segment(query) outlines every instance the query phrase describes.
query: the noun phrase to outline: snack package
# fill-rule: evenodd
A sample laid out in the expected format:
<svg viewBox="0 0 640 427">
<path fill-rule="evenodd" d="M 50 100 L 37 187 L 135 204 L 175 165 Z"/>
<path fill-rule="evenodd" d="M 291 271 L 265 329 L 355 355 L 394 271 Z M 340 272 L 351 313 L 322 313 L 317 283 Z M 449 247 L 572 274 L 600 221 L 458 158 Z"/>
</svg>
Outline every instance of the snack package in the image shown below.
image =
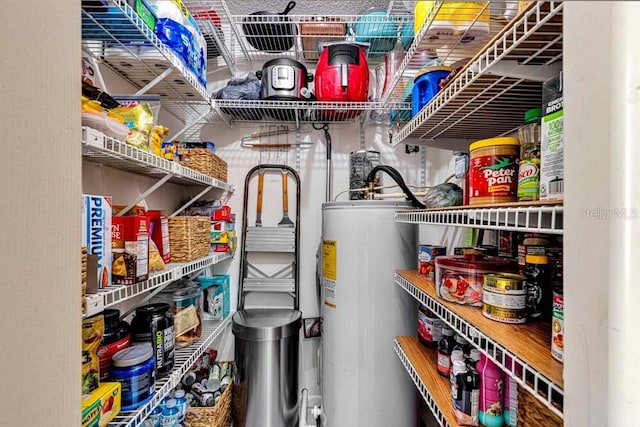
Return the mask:
<svg viewBox="0 0 640 427">
<path fill-rule="evenodd" d="M 88 394 L 99 387 L 100 369 L 100 363 L 97 351 L 104 333 L 104 318 L 101 314 L 82 320 L 82 394 Z"/>
<path fill-rule="evenodd" d="M 154 241 L 151 238 L 149 241 L 149 272 L 158 271 L 163 271 L 167 268 L 162 258 Z"/>
<path fill-rule="evenodd" d="M 130 132 L 126 139 L 126 143 L 141 149 L 148 151 L 151 139 L 153 129 L 156 124 L 160 109 L 160 100 L 159 96 L 153 95 L 146 95 L 144 96 L 134 96 L 130 97 L 122 96 L 113 97 L 120 103 L 120 107 L 110 110 L 124 118 L 124 123 L 130 128 Z"/>
<path fill-rule="evenodd" d="M 157 125 L 152 128 L 150 150 L 151 153 L 160 157 L 164 157 L 163 142 L 164 137 L 169 133 L 169 128 L 161 125 Z"/>
<path fill-rule="evenodd" d="M 111 231 L 113 257 L 112 275 L 114 284 L 131 285 L 148 279 L 149 242 L 148 221 L 146 216 L 123 216 L 119 217 L 113 217 L 113 221 Z"/>
</svg>

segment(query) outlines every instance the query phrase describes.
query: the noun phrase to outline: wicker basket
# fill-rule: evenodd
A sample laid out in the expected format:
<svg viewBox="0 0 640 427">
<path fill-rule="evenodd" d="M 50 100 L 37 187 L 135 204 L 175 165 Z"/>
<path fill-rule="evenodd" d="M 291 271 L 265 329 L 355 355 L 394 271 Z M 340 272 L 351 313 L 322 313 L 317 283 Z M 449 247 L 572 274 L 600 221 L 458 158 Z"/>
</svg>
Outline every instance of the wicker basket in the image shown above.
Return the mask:
<svg viewBox="0 0 640 427">
<path fill-rule="evenodd" d="M 192 148 L 190 149 L 183 149 L 180 151 L 182 159 L 180 163 L 184 166 L 225 182 L 227 181 L 227 163 L 208 149 L 202 148 Z"/>
<path fill-rule="evenodd" d="M 517 426 L 535 427 L 563 427 L 563 421 L 554 413 L 530 393 L 526 390 L 519 386 L 518 387 L 518 403 Z"/>
<path fill-rule="evenodd" d="M 190 408 L 186 415 L 184 425 L 186 427 L 228 427 L 232 426 L 232 415 L 233 395 L 234 384 L 230 383 L 222 394 L 220 400 L 212 407 L 198 407 Z"/>
<path fill-rule="evenodd" d="M 176 262 L 185 262 L 190 261 L 207 256 L 210 250 L 210 229 L 211 225 L 209 217 L 197 216 L 178 216 L 169 218 L 169 233 L 171 257 L 171 261 Z"/>
</svg>

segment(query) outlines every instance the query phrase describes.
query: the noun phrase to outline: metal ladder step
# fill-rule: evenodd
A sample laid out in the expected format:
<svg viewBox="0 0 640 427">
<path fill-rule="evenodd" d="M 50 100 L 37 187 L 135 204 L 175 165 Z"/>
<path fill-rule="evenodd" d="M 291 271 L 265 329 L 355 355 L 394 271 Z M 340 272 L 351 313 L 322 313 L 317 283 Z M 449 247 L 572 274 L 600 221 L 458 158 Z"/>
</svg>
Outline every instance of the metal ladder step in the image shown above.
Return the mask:
<svg viewBox="0 0 640 427">
<path fill-rule="evenodd" d="M 274 252 L 295 253 L 295 227 L 248 227 L 246 233 L 245 250 L 249 252 Z"/>
<path fill-rule="evenodd" d="M 288 278 L 243 278 L 243 289 L 244 293 L 251 292 L 280 293 L 291 293 L 295 292 L 295 283 L 294 279 Z"/>
</svg>

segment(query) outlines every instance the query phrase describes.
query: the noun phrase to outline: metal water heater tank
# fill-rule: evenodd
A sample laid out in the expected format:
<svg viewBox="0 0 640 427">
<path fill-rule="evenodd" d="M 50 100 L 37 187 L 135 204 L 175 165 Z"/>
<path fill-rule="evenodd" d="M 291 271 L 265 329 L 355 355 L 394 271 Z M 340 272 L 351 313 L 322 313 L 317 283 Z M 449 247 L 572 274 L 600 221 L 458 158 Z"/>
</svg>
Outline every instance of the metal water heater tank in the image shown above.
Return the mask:
<svg viewBox="0 0 640 427">
<path fill-rule="evenodd" d="M 416 399 L 415 388 L 393 349 L 394 338 L 399 335 L 415 335 L 417 319 L 417 303 L 394 282 L 394 270 L 399 269 L 415 269 L 417 260 L 416 225 L 394 222 L 394 211 L 410 209 L 410 204 L 403 202 L 362 200 L 358 201 L 324 203 L 322 207 L 322 311 L 323 321 L 322 344 L 322 388 L 323 410 L 326 417 L 326 427 L 397 427 L 413 426 L 416 421 Z"/>
</svg>

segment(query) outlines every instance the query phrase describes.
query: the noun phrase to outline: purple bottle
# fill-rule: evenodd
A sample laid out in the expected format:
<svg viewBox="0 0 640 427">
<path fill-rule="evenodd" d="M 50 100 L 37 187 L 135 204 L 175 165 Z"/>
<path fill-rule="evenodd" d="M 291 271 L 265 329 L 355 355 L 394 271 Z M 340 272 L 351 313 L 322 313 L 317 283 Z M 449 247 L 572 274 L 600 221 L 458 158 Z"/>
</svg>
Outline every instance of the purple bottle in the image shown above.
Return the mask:
<svg viewBox="0 0 640 427">
<path fill-rule="evenodd" d="M 504 393 L 504 374 L 501 369 L 483 354 L 482 354 L 475 368 L 480 375 L 480 394 L 479 398 L 480 402 L 479 418 L 481 423 L 487 427 L 502 427 L 504 424 L 503 405 Z"/>
</svg>

